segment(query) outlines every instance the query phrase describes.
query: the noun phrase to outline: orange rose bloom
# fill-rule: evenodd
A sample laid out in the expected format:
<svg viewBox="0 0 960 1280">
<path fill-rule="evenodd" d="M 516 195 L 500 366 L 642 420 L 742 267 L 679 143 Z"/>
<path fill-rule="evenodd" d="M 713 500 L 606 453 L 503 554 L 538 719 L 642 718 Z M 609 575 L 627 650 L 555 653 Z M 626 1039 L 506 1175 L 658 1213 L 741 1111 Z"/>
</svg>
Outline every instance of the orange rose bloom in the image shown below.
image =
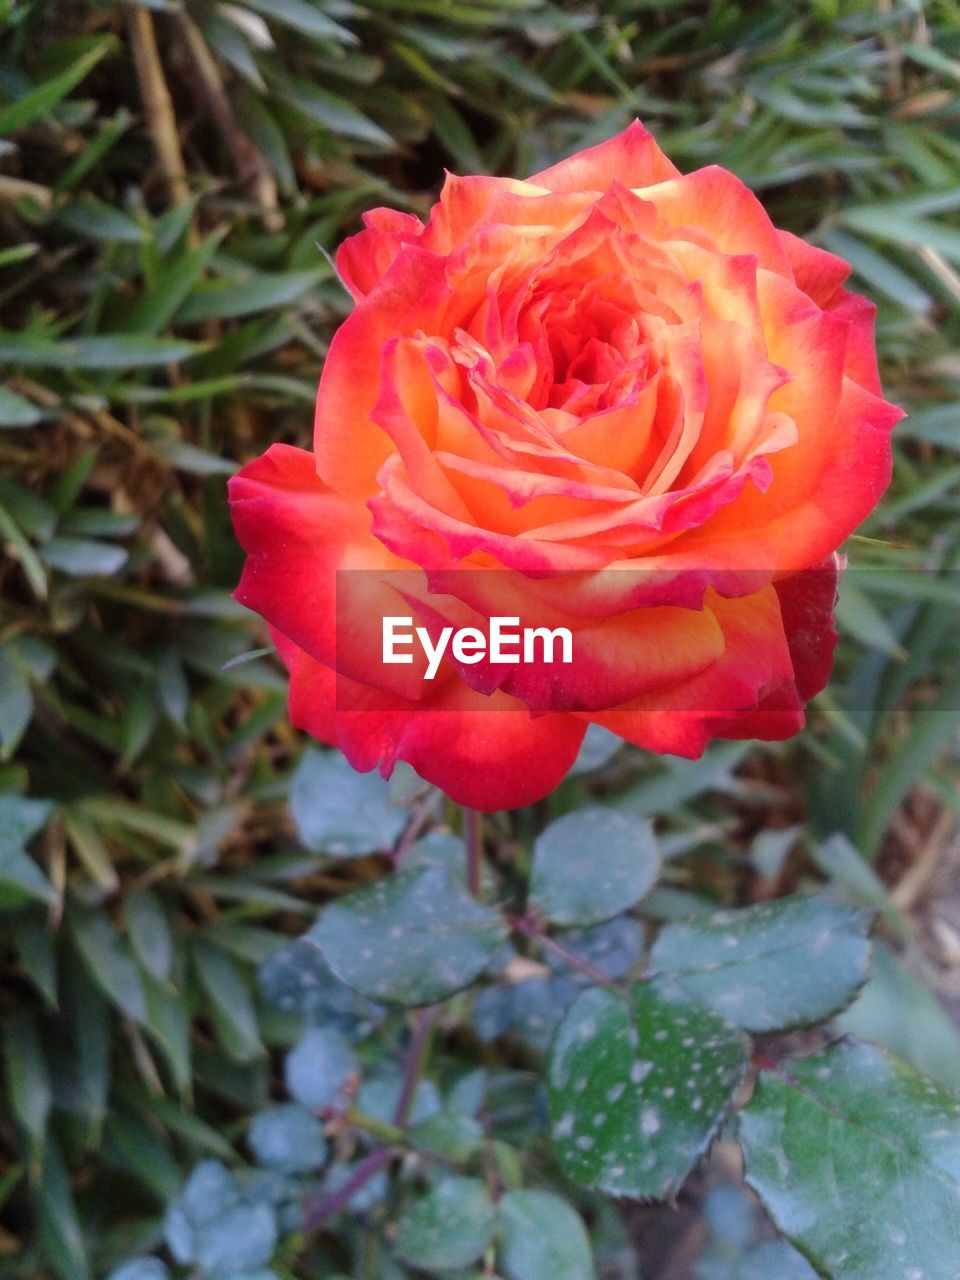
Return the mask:
<svg viewBox="0 0 960 1280">
<path fill-rule="evenodd" d="M 784 738 L 802 728 L 804 702 L 825 685 L 833 658 L 837 548 L 873 508 L 890 478 L 889 432 L 902 413 L 883 399 L 875 361 L 872 303 L 843 289 L 848 264 L 774 227 L 756 198 L 730 172 L 714 166 L 681 176 L 641 125 L 526 180 L 449 176 L 427 222 L 386 209 L 373 210 L 336 259 L 357 306 L 333 338 L 319 388 L 313 452 L 276 444 L 230 482 L 234 522 L 248 558 L 236 598 L 266 617 L 289 673 L 293 723 L 344 752 L 356 769 L 389 771 L 400 758 L 460 802 L 487 810 L 530 803 L 550 792 L 570 767 L 591 721 L 653 751 L 697 756 L 712 738 Z M 385 666 L 380 649 L 380 618 L 407 614 L 426 627 L 482 625 L 497 613 L 572 630 L 574 659 L 569 666 L 471 664 L 446 655 L 434 680 L 424 681 L 422 664 Z M 343 574 L 353 572 L 364 587 L 343 591 Z"/>
</svg>

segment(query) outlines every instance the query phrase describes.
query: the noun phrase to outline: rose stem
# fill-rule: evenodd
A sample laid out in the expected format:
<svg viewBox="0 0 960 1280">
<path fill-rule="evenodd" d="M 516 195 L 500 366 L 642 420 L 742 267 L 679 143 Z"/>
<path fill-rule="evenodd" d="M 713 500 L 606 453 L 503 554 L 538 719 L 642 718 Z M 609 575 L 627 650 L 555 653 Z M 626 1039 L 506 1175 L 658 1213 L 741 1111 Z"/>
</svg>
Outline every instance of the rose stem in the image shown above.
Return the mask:
<svg viewBox="0 0 960 1280">
<path fill-rule="evenodd" d="M 387 1147 L 378 1147 L 366 1156 L 342 1185 L 335 1191 L 327 1195 L 319 1195 L 312 1198 L 307 1204 L 304 1215 L 303 1228 L 305 1232 L 315 1231 L 327 1220 L 345 1208 L 354 1195 L 388 1164 L 394 1152 Z"/>
<path fill-rule="evenodd" d="M 546 933 L 528 916 L 512 918 L 510 924 L 518 932 L 533 939 L 540 945 L 560 957 L 572 968 L 578 971 L 599 986 L 613 986 L 613 980 Z"/>
<path fill-rule="evenodd" d="M 440 1010 L 435 1006 L 416 1010 L 414 1028 L 405 1056 L 402 1084 L 392 1124 L 381 1126 L 382 1136 L 401 1141 L 415 1097 L 417 1086 L 427 1060 L 431 1032 Z M 352 1197 L 387 1165 L 395 1153 L 395 1147 L 379 1146 L 367 1155 L 341 1187 L 329 1194 L 315 1196 L 306 1204 L 302 1229 L 308 1232 L 316 1230 L 327 1220 L 346 1207 Z M 349 1121 L 349 1111 L 345 1118 Z"/>
<path fill-rule="evenodd" d="M 416 1010 L 414 1027 L 405 1057 L 403 1079 L 400 1093 L 393 1117 L 393 1122 L 400 1130 L 406 1127 L 414 1101 L 417 1087 L 428 1057 L 431 1031 L 439 1013 L 439 1007 L 429 1007 Z"/>
<path fill-rule="evenodd" d="M 463 822 L 467 861 L 467 888 L 476 897 L 481 897 L 482 879 L 482 863 L 483 843 L 482 816 L 479 811 L 463 806 Z"/>
</svg>

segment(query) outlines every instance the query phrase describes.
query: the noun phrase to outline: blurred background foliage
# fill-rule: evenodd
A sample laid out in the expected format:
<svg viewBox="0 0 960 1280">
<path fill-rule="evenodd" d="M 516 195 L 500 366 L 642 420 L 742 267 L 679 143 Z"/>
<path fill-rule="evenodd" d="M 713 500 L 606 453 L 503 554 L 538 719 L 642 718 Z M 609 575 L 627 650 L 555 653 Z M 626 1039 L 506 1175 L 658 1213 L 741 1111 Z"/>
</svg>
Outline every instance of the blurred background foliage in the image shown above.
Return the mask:
<svg viewBox="0 0 960 1280">
<path fill-rule="evenodd" d="M 695 764 L 604 752 L 549 803 L 557 814 L 589 794 L 653 819 L 674 850 L 654 907 L 667 920 L 704 901 L 748 902 L 821 877 L 884 915 L 876 975 L 846 1021 L 950 1084 L 960 1084 L 960 1043 L 943 1003 L 960 1005 L 960 890 L 956 854 L 960 502 L 960 6 L 953 0 L 811 0 L 803 4 L 673 0 L 249 0 L 245 1 L 0 0 L 0 1006 L 7 1066 L 0 1129 L 0 1270 L 12 1276 L 86 1280 L 159 1239 L 163 1208 L 201 1157 L 235 1164 L 250 1114 L 278 1092 L 279 1052 L 298 1037 L 297 1002 L 269 999 L 253 977 L 327 894 L 367 874 L 365 860 L 331 864 L 331 838 L 291 819 L 287 791 L 304 743 L 285 721 L 283 677 L 258 622 L 229 599 L 241 564 L 224 503 L 226 476 L 273 440 L 308 443 L 316 382 L 330 333 L 350 305 L 326 258 L 368 207 L 383 203 L 425 214 L 445 167 L 462 172 L 528 173 L 641 117 L 682 169 L 720 161 L 759 191 L 776 221 L 845 256 L 879 307 L 879 345 L 888 395 L 911 412 L 896 434 L 896 477 L 884 503 L 848 549 L 855 567 L 842 594 L 840 672 L 799 740 L 779 747 L 720 746 Z M 593 1206 L 594 1244 L 609 1277 L 638 1275 L 623 1223 Z M 355 810 L 381 825 L 359 851 L 388 847 L 404 824 L 404 777 L 390 796 L 359 794 Z M 349 1246 L 284 1275 L 331 1275 L 337 1267 L 382 1276 L 359 1227 Z M 730 1276 L 728 1227 L 706 1242 L 702 1276 Z M 497 820 L 505 841 L 527 841 L 532 817 Z M 405 1024 L 395 1016 L 375 1043 L 391 1059 Z M 343 785 L 331 780 L 310 799 L 315 814 Z M 645 1276 L 661 1275 L 655 1243 Z"/>
</svg>

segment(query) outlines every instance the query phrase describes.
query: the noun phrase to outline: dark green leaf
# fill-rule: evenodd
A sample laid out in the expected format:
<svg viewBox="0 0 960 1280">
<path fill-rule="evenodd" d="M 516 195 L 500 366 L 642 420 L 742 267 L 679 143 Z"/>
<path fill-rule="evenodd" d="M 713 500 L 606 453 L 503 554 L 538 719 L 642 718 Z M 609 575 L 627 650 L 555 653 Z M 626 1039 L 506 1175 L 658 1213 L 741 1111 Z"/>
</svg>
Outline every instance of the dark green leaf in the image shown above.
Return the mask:
<svg viewBox="0 0 960 1280">
<path fill-rule="evenodd" d="M 54 937 L 45 920 L 34 913 L 25 913 L 16 920 L 13 932 L 14 939 L 21 965 L 37 989 L 52 1008 L 57 1005 L 57 976 Z"/>
<path fill-rule="evenodd" d="M 84 1238 L 70 1182 L 68 1169 L 58 1147 L 52 1142 L 47 1143 L 44 1165 L 35 1200 L 40 1239 L 45 1252 L 60 1280 L 90 1280 L 91 1272 Z"/>
<path fill-rule="evenodd" d="M 324 270 L 302 270 L 270 274 L 258 274 L 239 281 L 224 281 L 198 287 L 179 309 L 177 320 L 186 323 L 217 318 L 235 318 L 294 304 L 328 273 Z"/>
<path fill-rule="evenodd" d="M 141 243 L 147 237 L 144 228 L 133 218 L 119 209 L 89 197 L 62 207 L 57 214 L 57 222 L 74 233 L 91 239 L 131 244 Z"/>
<path fill-rule="evenodd" d="M 127 1015 L 142 1025 L 147 1022 L 147 1008 L 141 976 L 124 940 L 117 934 L 106 915 L 85 909 L 77 909 L 71 915 L 72 932 L 78 949 L 93 979 L 107 997 L 111 1000 Z"/>
<path fill-rule="evenodd" d="M 447 1178 L 420 1201 L 407 1210 L 398 1224 L 395 1244 L 398 1254 L 406 1261 L 417 1267 L 434 1273 L 448 1271 L 468 1266 L 481 1256 L 492 1239 L 496 1223 L 496 1210 L 482 1181 L 468 1178 Z"/>
<path fill-rule="evenodd" d="M 194 249 L 188 249 L 164 264 L 159 276 L 126 318 L 126 328 L 132 333 L 156 334 L 165 326 L 190 293 L 209 265 L 226 233 L 226 228 L 219 228 L 214 231 Z"/>
<path fill-rule="evenodd" d="M 421 1150 L 431 1152 L 455 1163 L 464 1163 L 482 1148 L 484 1140 L 484 1131 L 479 1122 L 468 1116 L 439 1112 L 426 1118 L 411 1128 L 408 1135 L 410 1143 Z"/>
<path fill-rule="evenodd" d="M 19 742 L 33 715 L 34 701 L 28 678 L 23 664 L 19 662 L 12 646 L 7 645 L 0 648 L 0 760 L 8 759 Z"/>
<path fill-rule="evenodd" d="M 413 1006 L 433 1003 L 472 983 L 487 966 L 508 931 L 497 913 L 472 898 L 442 867 L 394 875 L 330 904 L 306 937 L 319 946 L 332 970 L 341 980 L 371 998 Z"/>
<path fill-rule="evenodd" d="M 781 1074 L 761 1072 L 753 1099 L 739 1121 L 748 1179 L 778 1227 L 809 1257 L 821 1274 L 841 1280 L 878 1280 L 879 1276 L 916 1280 L 954 1280 L 960 1270 L 960 1100 L 879 1048 L 845 1041 L 803 1060 L 791 1062 Z"/>
<path fill-rule="evenodd" d="M 200 943 L 194 949 L 194 960 L 199 980 L 206 993 L 215 1022 L 219 1040 L 227 1052 L 238 1061 L 246 1062 L 263 1053 L 256 1013 L 247 987 L 230 957 L 217 948 Z"/>
<path fill-rule="evenodd" d="M 169 978 L 173 956 L 173 944 L 167 919 L 160 900 L 154 891 L 147 889 L 139 889 L 128 894 L 124 903 L 124 913 L 133 950 L 141 964 L 148 972 L 161 981 Z"/>
<path fill-rule="evenodd" d="M 68 68 L 20 96 L 15 101 L 0 108 L 0 138 L 22 129 L 33 121 L 46 115 L 75 87 L 81 82 L 114 44 L 113 37 L 105 37 L 85 52 Z"/>
<path fill-rule="evenodd" d="M 678 990 L 657 981 L 636 985 L 626 997 L 597 987 L 586 991 L 569 1010 L 555 1037 L 548 1074 L 553 1139 L 563 1170 L 576 1181 L 614 1195 L 663 1199 L 675 1193 L 706 1149 L 725 1116 L 748 1061 L 749 1044 L 744 1034 Z"/>
<path fill-rule="evenodd" d="M 319 1168 L 325 1163 L 327 1147 L 321 1123 L 305 1106 L 294 1103 L 272 1107 L 259 1113 L 254 1117 L 247 1136 L 248 1146 L 256 1161 L 261 1165 L 287 1173 L 307 1173 Z"/>
<path fill-rule="evenodd" d="M 198 344 L 177 340 L 119 334 L 108 336 L 68 338 L 56 341 L 34 339 L 30 336 L 0 332 L 0 360 L 24 367 L 45 367 L 64 370 L 125 370 L 144 366 L 165 365 L 187 359 L 198 351 Z"/>
<path fill-rule="evenodd" d="M 303 0 L 249 0 L 249 7 L 278 22 L 282 23 L 307 36 L 323 40 L 331 40 L 339 44 L 354 45 L 358 43 L 358 36 L 326 15 L 320 7 Z"/>
<path fill-rule="evenodd" d="M 584 1280 L 593 1280 L 595 1275 L 589 1238 L 581 1218 L 571 1205 L 552 1193 L 540 1190 L 519 1190 L 508 1192 L 499 1202 L 498 1209 L 502 1238 L 500 1265 L 507 1280 Z"/>
<path fill-rule="evenodd" d="M 345 99 L 319 88 L 309 81 L 273 71 L 270 77 L 272 86 L 280 97 L 309 120 L 337 135 L 389 148 L 394 145 L 391 136 Z"/>
<path fill-rule="evenodd" d="M 720 911 L 709 917 L 664 926 L 649 957 L 653 971 L 677 982 L 685 991 L 732 1023 L 757 1033 L 823 1021 L 850 1003 L 866 979 L 870 945 L 866 935 L 870 921 L 869 913 L 844 907 L 821 896 L 796 896 L 737 910 Z"/>
<path fill-rule="evenodd" d="M 25 846 L 44 824 L 51 811 L 49 801 L 31 800 L 9 793 L 0 794 L 0 909 L 18 906 L 32 900 L 48 904 L 54 897 L 54 891 L 37 864 L 27 852 Z"/>
<path fill-rule="evenodd" d="M 7 428 L 23 428 L 31 426 L 42 420 L 43 414 L 31 401 L 5 387 L 0 387 L 0 427 Z"/>
<path fill-rule="evenodd" d="M 36 1150 L 42 1148 L 48 1119 L 53 1103 L 50 1076 L 36 1021 L 26 1009 L 8 1015 L 3 1025 L 3 1042 L 8 1101 L 12 1115 L 28 1136 Z"/>
<path fill-rule="evenodd" d="M 325 1107 L 343 1106 L 347 1099 L 346 1086 L 358 1067 L 357 1059 L 350 1045 L 339 1032 L 325 1027 L 309 1029 L 286 1058 L 284 1072 L 286 1085 L 293 1098 L 309 1111 L 318 1111 Z"/>
<path fill-rule="evenodd" d="M 859 1038 L 881 1044 L 930 1077 L 949 1088 L 960 1091 L 960 1031 L 947 1009 L 926 981 L 884 941 L 878 939 L 874 944 L 870 977 L 856 1001 L 837 1018 L 837 1027 Z"/>
</svg>

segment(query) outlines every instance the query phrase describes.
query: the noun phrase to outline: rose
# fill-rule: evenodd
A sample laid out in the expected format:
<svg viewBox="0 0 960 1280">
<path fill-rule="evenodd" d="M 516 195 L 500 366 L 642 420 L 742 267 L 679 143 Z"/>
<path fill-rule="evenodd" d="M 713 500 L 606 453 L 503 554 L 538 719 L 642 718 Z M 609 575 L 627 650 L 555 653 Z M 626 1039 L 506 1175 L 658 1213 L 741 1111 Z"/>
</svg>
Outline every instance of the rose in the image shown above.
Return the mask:
<svg viewBox="0 0 960 1280">
<path fill-rule="evenodd" d="M 874 306 L 842 288 L 849 269 L 842 260 L 775 228 L 757 200 L 731 173 L 714 166 L 681 176 L 641 125 L 526 180 L 450 176 L 428 220 L 379 208 L 338 252 L 337 266 L 357 305 L 333 339 L 319 388 L 313 453 L 277 443 L 230 482 L 234 522 L 248 557 L 236 598 L 266 617 L 289 673 L 293 723 L 342 750 L 357 769 L 388 772 L 400 758 L 459 801 L 487 810 L 532 802 L 550 791 L 573 763 L 589 722 L 654 751 L 697 756 L 712 738 L 785 738 L 803 726 L 804 702 L 824 686 L 832 664 L 837 548 L 876 504 L 890 477 L 889 431 L 901 414 L 881 397 L 872 332 Z M 421 667 L 384 666 L 371 618 L 412 612 L 430 628 L 507 614 L 566 622 L 574 629 L 576 658 L 572 666 L 492 668 L 445 660 L 435 682 L 425 683 Z M 337 599 L 337 570 L 353 571 L 366 584 Z"/>
</svg>

